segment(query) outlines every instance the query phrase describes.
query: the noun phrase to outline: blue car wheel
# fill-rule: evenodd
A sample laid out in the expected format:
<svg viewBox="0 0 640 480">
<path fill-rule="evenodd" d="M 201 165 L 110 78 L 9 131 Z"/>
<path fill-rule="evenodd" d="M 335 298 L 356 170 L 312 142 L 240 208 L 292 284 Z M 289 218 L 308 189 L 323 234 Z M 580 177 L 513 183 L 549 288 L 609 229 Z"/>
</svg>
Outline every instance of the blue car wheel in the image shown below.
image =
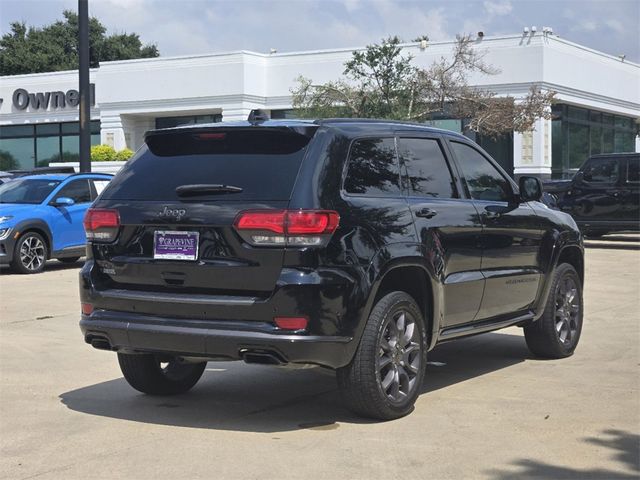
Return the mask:
<svg viewBox="0 0 640 480">
<path fill-rule="evenodd" d="M 20 237 L 16 243 L 13 261 L 11 264 L 12 269 L 18 273 L 27 274 L 39 273 L 43 270 L 48 256 L 48 251 L 46 242 L 42 236 L 35 232 L 27 232 Z"/>
</svg>

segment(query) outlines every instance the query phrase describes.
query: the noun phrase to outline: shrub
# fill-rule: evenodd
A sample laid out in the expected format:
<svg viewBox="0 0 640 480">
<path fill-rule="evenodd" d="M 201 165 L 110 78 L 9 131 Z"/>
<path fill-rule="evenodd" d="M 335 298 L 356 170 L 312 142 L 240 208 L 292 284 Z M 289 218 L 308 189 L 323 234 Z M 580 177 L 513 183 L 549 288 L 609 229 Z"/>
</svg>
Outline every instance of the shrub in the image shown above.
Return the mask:
<svg viewBox="0 0 640 480">
<path fill-rule="evenodd" d="M 91 147 L 91 161 L 97 162 L 110 161 L 114 161 L 116 156 L 116 152 L 112 146 L 106 145 L 95 145 Z"/>
<path fill-rule="evenodd" d="M 115 155 L 115 156 L 114 160 L 119 161 L 125 161 L 129 159 L 134 153 L 131 149 L 125 148 L 125 149 L 118 151 Z"/>
</svg>

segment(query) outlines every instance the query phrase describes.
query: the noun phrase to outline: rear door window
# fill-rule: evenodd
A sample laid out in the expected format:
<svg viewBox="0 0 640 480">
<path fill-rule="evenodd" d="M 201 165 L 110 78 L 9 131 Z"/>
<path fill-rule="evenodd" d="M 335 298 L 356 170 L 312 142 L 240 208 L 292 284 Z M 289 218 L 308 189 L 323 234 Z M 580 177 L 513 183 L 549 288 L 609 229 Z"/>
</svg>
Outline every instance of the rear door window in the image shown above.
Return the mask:
<svg viewBox="0 0 640 480">
<path fill-rule="evenodd" d="M 398 151 L 403 173 L 407 180 L 407 188 L 409 195 L 414 196 L 442 198 L 458 198 L 453 178 L 445 157 L 438 140 L 422 138 L 399 138 Z"/>
<path fill-rule="evenodd" d="M 56 198 L 65 197 L 70 198 L 77 204 L 88 203 L 92 201 L 90 187 L 87 179 L 78 179 L 70 182 L 61 188 L 61 190 L 56 194 Z"/>
<path fill-rule="evenodd" d="M 394 138 L 367 138 L 354 141 L 350 150 L 347 171 L 344 183 L 344 190 L 349 194 L 372 196 L 401 196 L 400 178 Z"/>
<path fill-rule="evenodd" d="M 249 129 L 238 128 L 234 129 L 191 130 L 152 134 L 147 140 L 146 144 L 110 182 L 104 191 L 102 198 L 122 200 L 203 201 L 289 200 L 303 158 L 315 128 L 299 133 L 287 128 L 254 127 Z M 239 187 L 242 191 L 210 193 L 187 198 L 177 196 L 176 187 L 201 184 Z"/>
</svg>

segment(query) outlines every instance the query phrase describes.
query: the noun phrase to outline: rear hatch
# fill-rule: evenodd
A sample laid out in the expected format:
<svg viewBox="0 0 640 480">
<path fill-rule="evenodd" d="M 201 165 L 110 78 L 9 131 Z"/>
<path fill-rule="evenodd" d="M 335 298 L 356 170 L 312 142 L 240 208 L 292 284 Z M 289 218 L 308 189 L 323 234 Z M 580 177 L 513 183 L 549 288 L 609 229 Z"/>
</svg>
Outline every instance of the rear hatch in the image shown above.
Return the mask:
<svg viewBox="0 0 640 480">
<path fill-rule="evenodd" d="M 114 243 L 94 243 L 92 248 L 97 267 L 96 288 L 123 291 L 140 291 L 194 298 L 216 296 L 267 298 L 275 288 L 282 267 L 284 248 L 253 247 L 244 242 L 234 228 L 234 221 L 241 211 L 287 208 L 302 160 L 317 126 L 293 128 L 286 127 L 223 127 L 156 131 L 147 135 L 146 144 L 104 190 L 94 208 L 116 209 L 120 218 L 120 227 L 117 239 Z"/>
</svg>

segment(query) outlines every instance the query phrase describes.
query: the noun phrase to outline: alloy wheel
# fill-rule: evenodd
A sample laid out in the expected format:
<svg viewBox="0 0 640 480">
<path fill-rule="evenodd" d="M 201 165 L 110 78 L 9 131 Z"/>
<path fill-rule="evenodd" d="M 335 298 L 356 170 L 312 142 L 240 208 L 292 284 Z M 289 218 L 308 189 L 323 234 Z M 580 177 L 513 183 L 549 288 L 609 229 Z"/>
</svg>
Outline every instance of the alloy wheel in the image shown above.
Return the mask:
<svg viewBox="0 0 640 480">
<path fill-rule="evenodd" d="M 20 260 L 22 264 L 27 270 L 34 271 L 38 270 L 44 263 L 46 259 L 45 256 L 46 249 L 42 240 L 35 236 L 27 236 L 22 243 L 20 247 Z"/>
<path fill-rule="evenodd" d="M 414 319 L 409 312 L 402 310 L 397 312 L 387 320 L 382 330 L 382 334 L 379 341 L 379 351 L 377 362 L 378 379 L 381 389 L 391 402 L 399 404 L 412 394 L 415 387 L 419 384 L 417 376 L 421 367 L 421 354 L 420 335 Z"/>
<path fill-rule="evenodd" d="M 566 276 L 558 282 L 555 294 L 555 327 L 558 338 L 563 345 L 571 345 L 577 333 L 581 305 L 580 304 L 579 291 L 575 281 L 571 276 Z"/>
</svg>

